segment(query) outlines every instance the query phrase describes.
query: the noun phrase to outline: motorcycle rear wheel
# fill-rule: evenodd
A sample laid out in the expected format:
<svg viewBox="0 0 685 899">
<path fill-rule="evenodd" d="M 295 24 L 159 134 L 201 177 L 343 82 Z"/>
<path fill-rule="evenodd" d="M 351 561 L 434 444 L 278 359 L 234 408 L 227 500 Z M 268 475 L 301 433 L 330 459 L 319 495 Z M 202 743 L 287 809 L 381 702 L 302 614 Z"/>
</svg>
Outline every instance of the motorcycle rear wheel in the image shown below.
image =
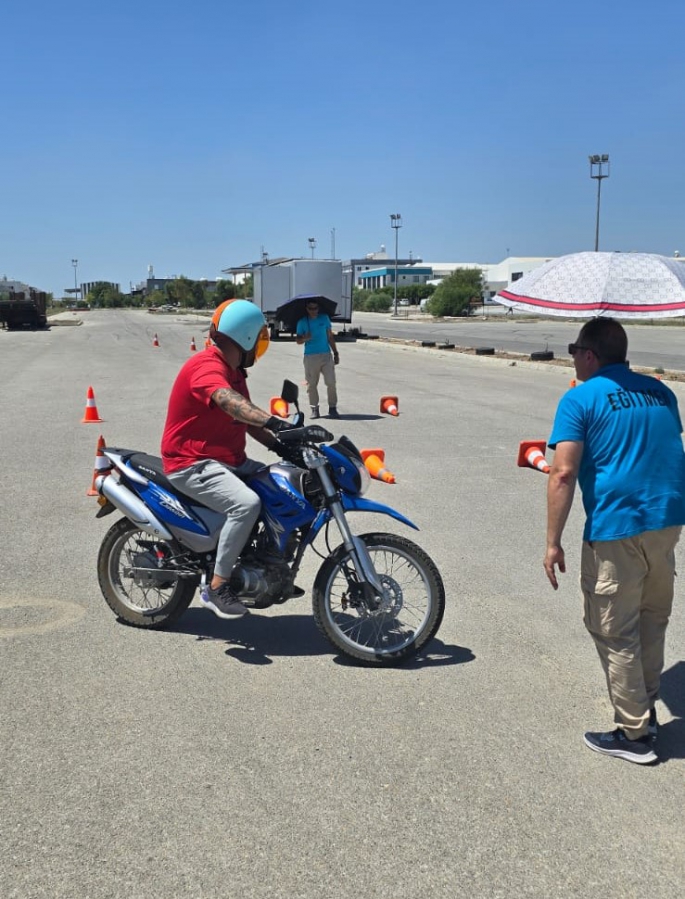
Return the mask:
<svg viewBox="0 0 685 899">
<path fill-rule="evenodd" d="M 384 587 L 385 597 L 378 610 L 371 611 L 355 597 L 354 584 L 349 583 L 344 568 L 353 569 L 349 554 L 341 544 L 324 562 L 316 577 L 313 589 L 313 612 L 317 625 L 326 637 L 341 653 L 365 664 L 377 666 L 394 665 L 407 661 L 423 649 L 435 635 L 442 621 L 445 607 L 445 590 L 439 570 L 427 553 L 414 543 L 400 536 L 386 533 L 370 533 L 359 536 L 366 545 L 377 573 Z"/>
<path fill-rule="evenodd" d="M 152 537 L 129 520 L 124 518 L 115 523 L 106 534 L 100 547 L 97 566 L 100 588 L 107 603 L 119 618 L 139 628 L 162 629 L 171 626 L 191 604 L 198 582 L 194 579 L 180 578 L 172 570 L 148 573 L 144 570 L 154 565 L 157 557 L 150 547 L 154 544 L 155 550 L 170 556 L 178 554 L 181 548 L 174 542 Z"/>
</svg>

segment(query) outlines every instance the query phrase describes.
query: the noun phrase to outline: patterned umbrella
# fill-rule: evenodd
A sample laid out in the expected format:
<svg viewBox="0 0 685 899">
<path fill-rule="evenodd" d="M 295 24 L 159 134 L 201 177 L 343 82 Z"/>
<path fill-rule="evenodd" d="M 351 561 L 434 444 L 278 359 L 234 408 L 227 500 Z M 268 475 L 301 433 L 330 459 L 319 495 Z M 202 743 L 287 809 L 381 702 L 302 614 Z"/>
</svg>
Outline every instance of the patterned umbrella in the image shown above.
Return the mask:
<svg viewBox="0 0 685 899">
<path fill-rule="evenodd" d="M 634 253 L 582 252 L 553 259 L 527 274 L 512 285 L 510 289 L 500 291 L 495 299 L 515 311 L 532 312 L 544 315 L 583 318 L 610 316 L 622 319 L 679 317 L 685 315 L 685 260 L 652 254 Z"/>
</svg>

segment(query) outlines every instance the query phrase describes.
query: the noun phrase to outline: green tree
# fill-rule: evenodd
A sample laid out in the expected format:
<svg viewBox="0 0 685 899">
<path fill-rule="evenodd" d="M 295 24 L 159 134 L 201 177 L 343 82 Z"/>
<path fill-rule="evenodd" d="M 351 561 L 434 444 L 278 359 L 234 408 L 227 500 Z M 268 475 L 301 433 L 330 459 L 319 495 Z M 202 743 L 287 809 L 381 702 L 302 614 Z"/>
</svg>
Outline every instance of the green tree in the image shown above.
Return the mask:
<svg viewBox="0 0 685 899">
<path fill-rule="evenodd" d="M 471 299 L 481 299 L 483 290 L 483 278 L 481 269 L 474 269 L 458 268 L 453 273 L 438 284 L 426 305 L 426 311 L 435 316 L 458 316 L 468 313 Z"/>
<path fill-rule="evenodd" d="M 366 311 L 373 312 L 386 312 L 391 308 L 393 301 L 393 297 L 392 293 L 384 289 L 373 292 L 368 298 L 366 302 Z"/>
<path fill-rule="evenodd" d="M 113 285 L 107 282 L 96 282 L 87 295 L 86 300 L 91 307 L 100 308 L 122 308 L 125 304 L 125 299 L 123 294 Z"/>
<path fill-rule="evenodd" d="M 226 300 L 236 298 L 236 285 L 231 281 L 222 279 L 222 280 L 217 281 L 214 299 L 214 305 L 217 306 Z"/>
</svg>

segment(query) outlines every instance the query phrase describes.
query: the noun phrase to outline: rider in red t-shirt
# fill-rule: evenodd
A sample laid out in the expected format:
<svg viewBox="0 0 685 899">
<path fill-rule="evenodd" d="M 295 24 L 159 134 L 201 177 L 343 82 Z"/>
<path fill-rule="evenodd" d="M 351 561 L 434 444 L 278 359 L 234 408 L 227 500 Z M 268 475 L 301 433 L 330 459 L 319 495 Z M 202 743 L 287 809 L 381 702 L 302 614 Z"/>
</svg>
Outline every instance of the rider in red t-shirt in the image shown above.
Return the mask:
<svg viewBox="0 0 685 899">
<path fill-rule="evenodd" d="M 213 318 L 209 333 L 214 344 L 187 361 L 179 373 L 171 391 L 161 448 L 165 472 L 176 488 L 227 517 L 220 534 L 212 582 L 201 591 L 201 602 L 222 618 L 240 617 L 248 611 L 231 591 L 228 582 L 237 559 L 251 533 L 260 511 L 260 499 L 242 480 L 263 465 L 246 457 L 246 433 L 271 450 L 277 443 L 275 432 L 292 426 L 256 406 L 250 400 L 245 371 L 267 350 L 269 338 L 265 318 L 259 309 L 249 301 L 235 300 L 220 305 Z"/>
</svg>

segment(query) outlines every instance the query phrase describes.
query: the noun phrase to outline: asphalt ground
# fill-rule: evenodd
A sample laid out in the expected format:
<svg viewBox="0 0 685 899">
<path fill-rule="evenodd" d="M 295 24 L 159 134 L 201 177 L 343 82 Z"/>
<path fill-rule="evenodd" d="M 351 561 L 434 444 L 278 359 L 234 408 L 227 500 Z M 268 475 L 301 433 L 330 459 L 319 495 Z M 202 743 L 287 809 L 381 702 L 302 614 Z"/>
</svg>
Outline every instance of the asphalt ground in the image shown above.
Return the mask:
<svg viewBox="0 0 685 899">
<path fill-rule="evenodd" d="M 568 387 L 571 370 L 364 341 L 341 343 L 338 377 L 342 420 L 328 425 L 363 447 L 383 447 L 396 485 L 373 482 L 370 497 L 398 508 L 421 528 L 415 533 L 386 517 L 353 515 L 356 531 L 389 530 L 413 538 L 433 556 L 445 580 L 448 607 L 442 627 L 424 657 L 403 668 L 375 671 L 344 662 L 319 634 L 306 597 L 229 623 L 194 605 L 171 632 L 145 632 L 119 624 L 100 595 L 96 574 L 97 547 L 116 516 L 97 520 L 95 501 L 87 495 L 99 433 L 111 444 L 157 452 L 169 389 L 194 337 L 202 346 L 201 322 L 129 312 L 90 312 L 79 327 L 55 327 L 47 333 L 0 333 L 0 534 L 0 684 L 2 783 L 0 794 L 0 894 L 4 899 L 125 897 L 129 899 L 384 897 L 681 897 L 685 880 L 683 785 L 685 746 L 685 629 L 681 588 L 669 633 L 661 704 L 660 765 L 645 768 L 591 753 L 581 742 L 585 729 L 610 729 L 611 714 L 598 658 L 582 624 L 578 577 L 582 513 L 577 501 L 566 530 L 568 572 L 555 594 L 543 574 L 546 476 L 515 465 L 519 440 L 547 437 L 557 400 Z M 278 340 L 249 375 L 253 400 L 265 406 L 286 377 L 302 383 L 301 347 Z M 88 386 L 93 386 L 102 424 L 82 424 Z M 297 580 L 308 592 L 320 561 L 312 554 Z M 380 415 L 380 395 L 398 396 L 400 416 Z"/>
</svg>

